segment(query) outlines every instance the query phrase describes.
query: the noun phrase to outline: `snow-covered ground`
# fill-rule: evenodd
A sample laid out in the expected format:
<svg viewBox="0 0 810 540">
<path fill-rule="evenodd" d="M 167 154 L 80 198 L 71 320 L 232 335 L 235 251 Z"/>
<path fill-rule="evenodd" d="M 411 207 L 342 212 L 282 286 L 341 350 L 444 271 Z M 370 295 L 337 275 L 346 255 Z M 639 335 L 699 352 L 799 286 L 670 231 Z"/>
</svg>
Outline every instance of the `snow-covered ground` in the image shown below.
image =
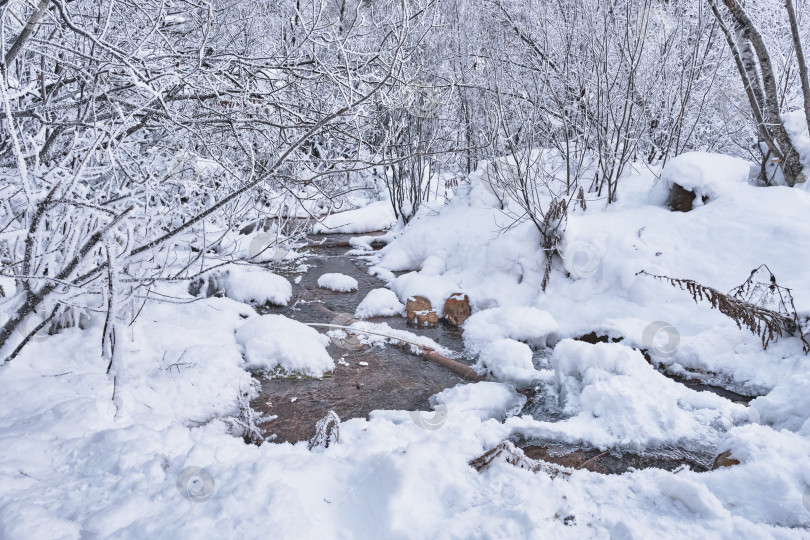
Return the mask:
<svg viewBox="0 0 810 540">
<path fill-rule="evenodd" d="M 234 434 L 243 398 L 257 395 L 250 372 L 279 370 L 317 377 L 334 368 L 323 334 L 280 315 L 259 315 L 253 306 L 266 302 L 286 304 L 295 285 L 265 270 L 234 266 L 227 269 L 225 297 L 192 296 L 185 285 L 165 283 L 160 291 L 178 301 L 146 303 L 121 344 L 121 365 L 114 384 L 100 355 L 101 324 L 36 338 L 0 374 L 0 538 L 437 538 L 808 538 L 810 511 L 810 363 L 797 337 L 781 337 L 763 351 L 760 339 L 689 294 L 638 272 L 692 279 L 725 292 L 746 279 L 752 269 L 765 262 L 783 286 L 791 288 L 799 314 L 810 313 L 810 200 L 803 191 L 782 187 L 758 188 L 731 174 L 716 186 L 708 176 L 693 181 L 710 198 L 689 213 L 672 213 L 665 207 L 667 175 L 656 184 L 654 170 L 638 170 L 621 181 L 617 203 L 606 208 L 597 200 L 571 215 L 564 237 L 563 258 L 556 260 L 546 292 L 539 290 L 545 261 L 534 225 L 515 222 L 477 172 L 444 207 L 427 205 L 376 257 L 374 270 L 394 292 L 372 291 L 356 310 L 359 318 L 401 313 L 403 300 L 421 294 L 438 307 L 455 292 L 468 294 L 475 314 L 465 323 L 465 345 L 489 380 L 447 389 L 432 398 L 433 411 L 374 411 L 369 419 L 343 420 L 339 443 L 309 451 L 306 443 L 250 445 Z M 730 453 L 740 464 L 711 471 L 645 469 L 609 476 L 578 469 L 556 476 L 519 468 L 500 460 L 479 473 L 468 463 L 505 439 L 520 436 L 637 452 L 673 447 Z M 747 407 L 707 392 L 696 392 L 669 378 L 647 362 L 638 348 L 647 349 L 655 366 L 675 372 L 699 371 L 744 392 L 764 394 Z M 563 421 L 551 422 L 518 415 L 527 398 L 515 389 L 535 384 L 566 413 Z M 331 217 L 333 230 L 352 221 L 352 232 L 370 231 L 394 224 L 381 206 Z M 590 344 L 570 339 L 593 331 L 622 339 L 621 343 Z M 705 166 L 706 156 L 674 163 L 674 176 Z M 357 329 L 393 335 L 388 325 L 360 322 Z M 547 359 L 531 360 L 532 348 L 554 347 Z M 322 284 L 341 291 L 340 277 Z"/>
</svg>

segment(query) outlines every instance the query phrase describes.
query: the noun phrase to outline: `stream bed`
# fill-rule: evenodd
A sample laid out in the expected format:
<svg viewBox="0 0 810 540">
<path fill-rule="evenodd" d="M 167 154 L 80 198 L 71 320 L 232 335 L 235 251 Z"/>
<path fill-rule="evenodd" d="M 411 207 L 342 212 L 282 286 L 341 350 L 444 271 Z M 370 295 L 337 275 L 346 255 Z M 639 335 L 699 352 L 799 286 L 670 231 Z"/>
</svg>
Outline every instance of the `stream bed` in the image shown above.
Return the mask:
<svg viewBox="0 0 810 540">
<path fill-rule="evenodd" d="M 252 403 L 254 409 L 274 418 L 260 425 L 272 442 L 294 442 L 310 440 L 315 431 L 315 424 L 333 410 L 342 420 L 367 417 L 372 410 L 430 411 L 430 396 L 450 387 L 468 382 L 459 375 L 410 351 L 405 346 L 387 345 L 383 347 L 366 345 L 351 336 L 346 339 L 332 341 L 327 350 L 335 361 L 335 370 L 324 379 L 302 378 L 262 379 L 260 396 Z M 371 290 L 386 286 L 383 281 L 367 273 L 368 257 L 349 248 L 350 235 L 310 236 L 306 257 L 275 271 L 293 281 L 293 298 L 286 307 L 265 306 L 259 312 L 281 314 L 303 323 L 351 325 L 356 307 Z M 624 454 L 568 445 L 553 441 L 516 441 L 529 457 L 573 468 L 581 468 L 605 474 L 620 474 L 632 468 L 654 467 L 672 470 L 685 465 L 698 471 L 711 469 L 715 448 L 695 452 L 672 447 L 652 454 Z M 430 338 L 444 347 L 458 353 L 457 360 L 470 366 L 473 362 L 463 357 L 462 330 L 442 322 L 435 328 L 410 328 L 403 316 L 372 318 L 370 322 L 383 322 L 395 329 L 406 330 Z M 554 403 L 548 401 L 539 389 L 525 392 L 528 400 L 521 414 L 528 414 L 539 420 L 556 421 L 563 419 Z M 358 281 L 358 290 L 348 293 L 341 293 L 317 287 L 317 280 L 323 273 L 339 273 L 351 276 Z M 688 386 L 699 391 L 708 390 L 736 401 L 743 397 L 720 388 L 689 381 Z M 535 350 L 536 365 L 546 367 L 550 349 Z"/>
</svg>

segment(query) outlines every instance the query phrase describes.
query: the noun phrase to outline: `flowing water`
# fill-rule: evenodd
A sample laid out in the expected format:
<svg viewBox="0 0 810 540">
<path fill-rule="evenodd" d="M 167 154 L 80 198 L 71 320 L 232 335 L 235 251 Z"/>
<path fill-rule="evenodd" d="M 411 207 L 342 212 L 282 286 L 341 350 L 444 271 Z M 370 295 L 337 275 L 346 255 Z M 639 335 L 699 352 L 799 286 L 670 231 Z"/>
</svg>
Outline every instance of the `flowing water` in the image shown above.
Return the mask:
<svg viewBox="0 0 810 540">
<path fill-rule="evenodd" d="M 308 440 L 314 433 L 315 424 L 333 409 L 341 419 L 366 418 L 371 411 L 379 409 L 430 411 L 429 396 L 465 381 L 462 377 L 401 347 L 389 345 L 382 348 L 362 345 L 358 340 L 352 338 L 332 343 L 327 350 L 337 363 L 330 377 L 322 379 L 263 379 L 261 394 L 254 404 L 255 410 L 278 417 L 262 426 L 268 434 L 274 434 L 276 442 Z M 384 287 L 384 281 L 368 274 L 366 257 L 348 254 L 348 237 L 344 235 L 330 235 L 326 237 L 313 237 L 305 262 L 306 272 L 297 264 L 279 272 L 294 280 L 300 277 L 300 283 L 293 285 L 293 298 L 286 307 L 269 307 L 262 309 L 261 313 L 281 313 L 302 323 L 349 324 L 357 306 L 370 290 Z M 437 328 L 423 329 L 409 328 L 404 316 L 372 318 L 371 322 L 384 322 L 393 328 L 407 330 L 430 338 L 448 349 L 460 352 L 462 345 L 460 329 L 441 325 Z M 323 273 L 339 273 L 352 276 L 358 281 L 358 291 L 341 293 L 317 287 L 317 280 Z"/>
<path fill-rule="evenodd" d="M 327 349 L 337 364 L 332 374 L 322 379 L 302 378 L 278 378 L 262 380 L 261 395 L 252 403 L 255 409 L 274 418 L 261 426 L 274 442 L 293 442 L 309 440 L 314 433 L 316 423 L 333 409 L 343 421 L 350 418 L 367 418 L 371 411 L 380 409 L 422 411 L 430 411 L 429 398 L 444 389 L 468 382 L 459 375 L 400 346 L 371 347 L 350 336 L 333 342 Z M 286 307 L 263 307 L 260 313 L 279 313 L 304 323 L 349 325 L 357 306 L 370 290 L 384 287 L 384 281 L 367 273 L 368 256 L 350 250 L 349 235 L 311 236 L 305 259 L 274 270 L 294 282 L 292 299 Z M 602 473 L 622 473 L 631 468 L 657 467 L 670 470 L 686 465 L 699 472 L 711 468 L 714 449 L 691 451 L 678 448 L 667 448 L 648 454 L 630 454 L 566 445 L 559 441 L 514 440 L 531 457 L 574 468 L 582 468 Z M 371 322 L 386 322 L 391 328 L 407 330 L 430 338 L 446 348 L 459 353 L 458 360 L 468 365 L 473 363 L 462 356 L 463 346 L 461 329 L 442 323 L 436 328 L 410 328 L 402 316 L 373 318 Z M 529 398 L 522 412 L 540 420 L 555 422 L 564 418 L 555 400 L 539 388 L 522 392 Z M 341 293 L 317 287 L 317 280 L 323 273 L 339 273 L 351 276 L 358 281 L 358 291 Z M 746 397 L 693 381 L 679 381 L 697 390 L 708 390 L 736 401 L 745 401 Z M 539 368 L 548 368 L 549 349 L 537 349 L 534 361 Z"/>
</svg>

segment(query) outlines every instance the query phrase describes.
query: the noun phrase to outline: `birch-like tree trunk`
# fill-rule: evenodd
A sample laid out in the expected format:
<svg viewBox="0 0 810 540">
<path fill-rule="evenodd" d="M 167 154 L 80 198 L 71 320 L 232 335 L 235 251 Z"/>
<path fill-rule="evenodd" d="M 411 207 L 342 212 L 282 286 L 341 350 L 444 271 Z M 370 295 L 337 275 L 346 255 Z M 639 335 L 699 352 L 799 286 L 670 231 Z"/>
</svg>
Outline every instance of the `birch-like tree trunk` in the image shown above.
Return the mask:
<svg viewBox="0 0 810 540">
<path fill-rule="evenodd" d="M 780 165 L 787 185 L 791 186 L 807 181 L 800 157 L 785 127 L 781 117 L 781 109 L 774 67 L 768 48 L 763 37 L 741 4 L 736 0 L 722 0 L 732 18 L 739 35 L 743 67 L 756 97 L 758 90 L 757 86 L 761 82 L 763 94 L 763 116 L 769 132 L 778 146 L 782 155 Z M 750 45 L 753 49 L 758 65 L 758 73 L 754 72 L 754 67 L 749 64 L 754 60 L 746 46 Z"/>
</svg>

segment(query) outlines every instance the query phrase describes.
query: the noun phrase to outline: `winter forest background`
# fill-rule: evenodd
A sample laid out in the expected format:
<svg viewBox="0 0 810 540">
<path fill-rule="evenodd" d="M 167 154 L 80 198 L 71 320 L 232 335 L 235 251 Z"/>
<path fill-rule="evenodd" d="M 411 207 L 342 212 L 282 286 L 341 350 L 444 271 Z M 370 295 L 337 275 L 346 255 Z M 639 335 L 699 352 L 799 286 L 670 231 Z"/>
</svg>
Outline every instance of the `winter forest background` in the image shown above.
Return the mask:
<svg viewBox="0 0 810 540">
<path fill-rule="evenodd" d="M 286 535 L 341 537 L 556 537 L 643 538 L 660 518 L 668 536 L 799 538 L 810 525 L 808 315 L 810 128 L 810 4 L 805 0 L 243 0 L 0 0 L 0 382 L 6 389 L 0 496 L 0 538 L 63 538 L 197 534 L 219 537 L 255 537 L 259 508 L 227 501 L 258 489 L 280 509 L 263 525 Z M 466 354 L 484 381 L 437 402 L 446 408 L 474 402 L 501 412 L 472 420 L 459 413 L 458 430 L 408 430 L 450 438 L 413 443 L 415 435 L 391 431 L 360 440 L 361 423 L 344 423 L 343 445 L 246 445 L 269 436 L 249 402 L 259 394 L 249 340 L 264 339 L 264 367 L 320 377 L 336 368 L 319 337 L 284 322 L 247 331 L 250 320 L 269 320 L 247 305 L 288 303 L 298 285 L 273 281 L 315 232 L 366 233 L 390 227 L 374 271 L 396 295 L 368 312 L 377 316 L 419 293 L 439 305 L 456 292 L 469 294 L 473 313 L 523 307 L 551 314 L 493 315 L 505 329 L 473 344 L 475 324 L 464 325 Z M 510 483 L 522 501 L 488 509 L 493 488 L 503 502 L 503 477 L 480 480 L 468 461 L 506 440 L 509 453 L 516 432 L 611 451 L 711 440 L 714 453 L 731 450 L 737 466 L 690 478 L 655 469 L 616 476 L 622 488 L 579 472 L 569 480 L 523 469 L 535 484 Z M 653 351 L 651 363 L 671 375 L 708 374 L 721 386 L 755 399 L 750 406 L 687 397 L 668 387 L 640 402 L 621 391 L 674 383 L 634 356 L 634 346 L 656 349 L 641 330 L 663 317 L 679 318 L 679 352 Z M 528 383 L 547 383 L 569 416 L 611 417 L 604 432 L 519 416 L 507 404 Z M 456 440 L 439 475 L 415 457 L 401 470 L 393 462 L 367 486 L 365 452 L 393 453 L 398 441 L 411 440 L 415 453 Z M 300 519 L 309 500 L 331 498 L 306 483 L 323 475 L 359 487 L 317 523 Z M 203 506 L 176 497 L 175 479 L 189 464 L 207 468 L 220 491 Z M 601 366 L 615 417 L 588 408 L 586 365 L 607 359 L 612 367 Z M 109 456 L 92 466 L 87 452 L 116 453 L 139 443 L 144 458 L 131 468 Z M 397 500 L 363 518 L 349 515 L 394 484 Z M 590 331 L 626 340 L 581 350 L 567 341 Z M 526 320 L 554 355 L 541 366 Z M 429 485 L 446 494 L 428 510 L 417 510 Z M 299 343 L 288 350 L 263 334 L 292 334 Z M 346 210 L 368 221 L 367 226 L 338 227 Z M 523 506 L 541 490 L 548 509 L 536 513 Z M 165 357 L 183 338 L 182 355 L 173 365 Z M 669 212 L 686 190 L 688 213 Z M 213 319 L 199 306 L 222 300 Z M 221 287 L 224 295 L 200 295 L 200 287 Z M 517 285 L 501 286 L 500 277 L 515 274 Z M 649 255 L 639 255 L 636 243 L 650 242 Z M 577 510 L 556 508 L 568 496 Z M 87 410 L 103 412 L 90 423 Z"/>
</svg>

